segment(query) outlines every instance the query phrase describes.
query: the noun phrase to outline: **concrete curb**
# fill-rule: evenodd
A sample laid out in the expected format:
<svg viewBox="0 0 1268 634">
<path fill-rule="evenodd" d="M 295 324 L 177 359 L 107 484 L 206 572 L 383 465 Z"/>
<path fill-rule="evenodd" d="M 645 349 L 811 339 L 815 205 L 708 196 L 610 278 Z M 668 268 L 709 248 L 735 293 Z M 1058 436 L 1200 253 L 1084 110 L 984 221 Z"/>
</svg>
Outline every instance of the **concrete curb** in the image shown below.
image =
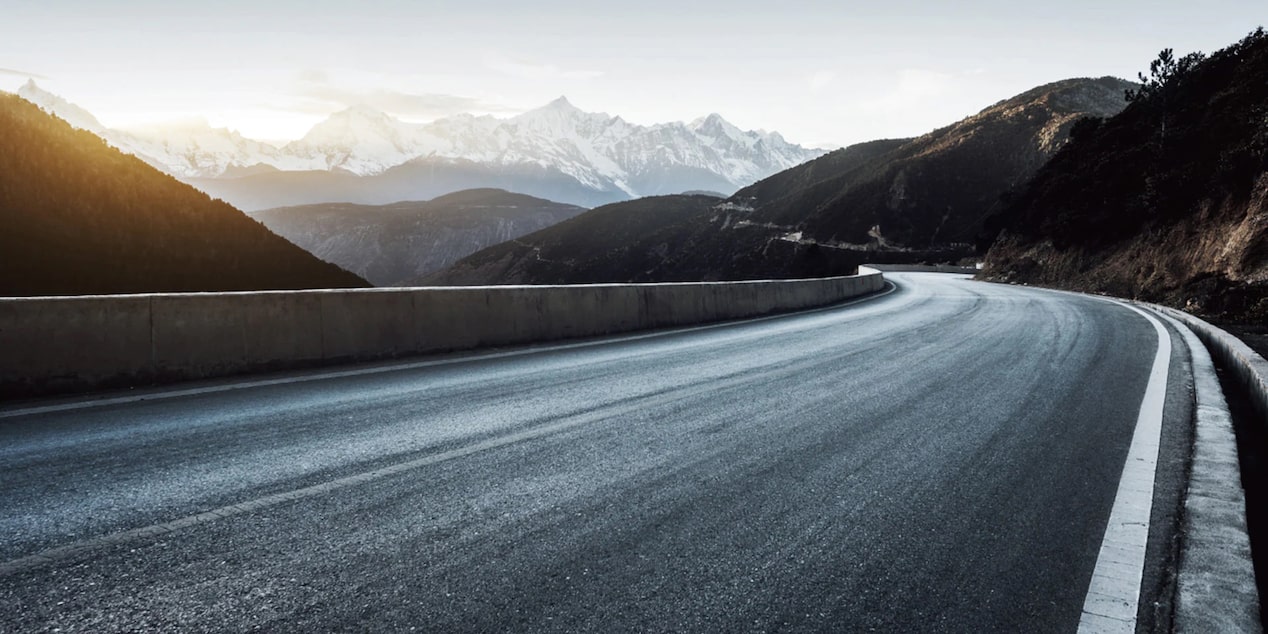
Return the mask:
<svg viewBox="0 0 1268 634">
<path fill-rule="evenodd" d="M 1233 632 L 1261 632 L 1257 590 L 1246 520 L 1246 504 L 1241 480 L 1236 441 L 1231 418 L 1212 360 L 1190 320 L 1183 320 L 1189 327 L 1183 327 L 1172 309 L 1152 307 L 1175 325 L 1189 347 L 1192 361 L 1196 407 L 1196 425 L 1191 476 L 1185 499 L 1184 538 L 1178 571 L 1174 631 L 1180 633 Z M 1189 316 L 1195 321 L 1223 334 L 1229 334 Z"/>
<path fill-rule="evenodd" d="M 1186 324 L 1208 348 L 1215 359 L 1232 372 L 1250 396 L 1257 416 L 1264 421 L 1268 421 L 1268 361 L 1235 336 L 1199 318 L 1179 310 L 1161 306 L 1151 306 L 1156 310 Z"/>
</svg>

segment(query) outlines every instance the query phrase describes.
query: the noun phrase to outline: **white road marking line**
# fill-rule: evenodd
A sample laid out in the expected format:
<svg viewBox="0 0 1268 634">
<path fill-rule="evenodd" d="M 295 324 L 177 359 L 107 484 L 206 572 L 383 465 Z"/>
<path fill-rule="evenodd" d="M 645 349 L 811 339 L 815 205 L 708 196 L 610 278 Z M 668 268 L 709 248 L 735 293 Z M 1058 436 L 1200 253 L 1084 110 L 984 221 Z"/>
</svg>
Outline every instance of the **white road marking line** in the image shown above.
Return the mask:
<svg viewBox="0 0 1268 634">
<path fill-rule="evenodd" d="M 1145 317 L 1155 328 L 1159 341 L 1149 380 L 1142 402 L 1131 444 L 1082 611 L 1078 631 L 1082 633 L 1121 632 L 1135 632 L 1152 506 L 1154 485 L 1171 353 L 1170 335 L 1160 321 L 1139 308 L 1125 304 L 1119 304 Z"/>
<path fill-rule="evenodd" d="M 721 328 L 745 324 L 758 323 L 793 316 L 829 311 L 888 296 L 897 290 L 897 286 L 887 282 L 886 287 L 881 291 L 822 307 L 745 319 L 731 320 L 702 325 L 653 330 L 630 334 L 618 334 L 568 343 L 529 344 L 516 349 L 493 352 L 470 351 L 453 353 L 456 357 L 419 361 L 391 362 L 373 367 L 348 370 L 336 370 L 269 379 L 257 379 L 193 388 L 177 388 L 145 393 L 28 407 L 6 410 L 0 409 L 0 419 L 84 409 L 152 400 L 161 400 L 259 387 L 291 384 L 409 370 L 471 362 L 500 359 L 540 353 L 571 350 Z"/>
</svg>

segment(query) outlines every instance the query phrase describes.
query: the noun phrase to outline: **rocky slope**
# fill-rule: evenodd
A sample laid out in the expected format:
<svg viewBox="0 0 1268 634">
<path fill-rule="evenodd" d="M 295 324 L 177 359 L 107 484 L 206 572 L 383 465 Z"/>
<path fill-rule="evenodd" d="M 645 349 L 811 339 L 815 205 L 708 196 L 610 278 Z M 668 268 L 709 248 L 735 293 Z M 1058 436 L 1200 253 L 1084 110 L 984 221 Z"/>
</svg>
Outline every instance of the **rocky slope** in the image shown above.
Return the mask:
<svg viewBox="0 0 1268 634">
<path fill-rule="evenodd" d="M 983 222 L 1005 192 L 1022 183 L 1065 143 L 1071 126 L 1082 116 L 1115 114 L 1125 105 L 1124 90 L 1135 84 L 1112 78 L 1066 80 L 1042 86 L 994 105 L 965 120 L 914 139 L 881 140 L 845 148 L 763 179 L 722 202 L 665 197 L 597 209 L 557 228 L 522 238 L 518 246 L 506 246 L 462 260 L 434 281 L 476 283 L 554 283 L 626 279 L 735 279 L 789 275 L 825 275 L 847 273 L 863 261 L 892 262 L 957 259 L 975 254 L 974 240 L 983 230 Z M 613 219 L 621 213 L 630 216 L 619 238 L 608 239 L 599 232 L 599 218 Z M 542 265 L 542 259 L 573 263 L 568 267 Z M 605 253 L 606 260 L 593 259 L 596 249 Z M 591 230 L 567 232 L 567 228 L 584 226 Z"/>
<path fill-rule="evenodd" d="M 169 291 L 213 291 L 366 286 L 360 278 L 310 255 L 234 209 L 109 146 L 92 133 L 76 129 L 16 96 L 0 94 L 0 137 L 5 141 L 0 163 L 0 295 L 11 296 Z"/>
<path fill-rule="evenodd" d="M 1184 58 L 1145 85 L 1142 96 L 1115 118 L 1081 124 L 1072 143 L 1057 155 L 991 224 L 998 237 L 988 254 L 985 275 L 994 279 L 1059 286 L 1169 303 L 1212 316 L 1263 322 L 1268 316 L 1268 82 L 1268 39 L 1261 30 L 1199 62 L 1197 57 Z"/>
<path fill-rule="evenodd" d="M 255 212 L 250 215 L 275 232 L 320 258 L 354 272 L 378 286 L 404 285 L 424 275 L 445 268 L 460 258 L 495 244 L 517 238 L 576 216 L 587 209 L 494 189 L 480 189 L 453 193 L 426 202 L 405 202 L 376 206 L 335 203 L 279 208 Z"/>
</svg>

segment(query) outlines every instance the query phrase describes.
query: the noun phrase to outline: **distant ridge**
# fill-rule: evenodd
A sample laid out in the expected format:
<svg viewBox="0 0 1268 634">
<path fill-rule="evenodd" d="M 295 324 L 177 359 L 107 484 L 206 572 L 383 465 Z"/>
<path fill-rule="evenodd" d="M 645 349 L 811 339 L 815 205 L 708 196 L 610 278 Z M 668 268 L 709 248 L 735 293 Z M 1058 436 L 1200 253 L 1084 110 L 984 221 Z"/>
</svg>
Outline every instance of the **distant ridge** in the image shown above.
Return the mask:
<svg viewBox="0 0 1268 634">
<path fill-rule="evenodd" d="M 423 276 L 446 267 L 462 257 L 497 243 L 514 239 L 581 214 L 585 208 L 495 189 L 474 189 L 449 194 L 427 201 L 401 202 L 378 206 L 333 203 L 277 208 L 254 212 L 250 215 L 279 234 L 324 260 L 332 262 L 357 273 L 378 286 L 406 285 Z"/>
<path fill-rule="evenodd" d="M 132 157 L 107 146 L 98 136 L 74 128 L 15 95 L 0 94 L 0 136 L 5 140 L 0 159 L 0 295 L 13 296 L 155 292 L 160 291 L 222 291 L 366 286 L 364 280 L 335 266 L 323 262 L 271 232 L 224 202 L 217 201 Z"/>
</svg>

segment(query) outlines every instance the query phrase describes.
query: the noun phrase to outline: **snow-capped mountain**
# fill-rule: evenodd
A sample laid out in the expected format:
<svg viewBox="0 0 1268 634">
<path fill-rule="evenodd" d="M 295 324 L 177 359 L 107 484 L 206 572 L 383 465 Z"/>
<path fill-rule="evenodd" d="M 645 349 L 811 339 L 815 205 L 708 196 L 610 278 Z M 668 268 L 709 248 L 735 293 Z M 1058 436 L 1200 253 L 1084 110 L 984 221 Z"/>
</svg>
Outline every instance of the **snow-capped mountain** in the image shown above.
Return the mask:
<svg viewBox="0 0 1268 634">
<path fill-rule="evenodd" d="M 270 165 L 281 162 L 284 157 L 275 147 L 243 137 L 237 132 L 223 128 L 213 128 L 205 121 L 158 125 L 129 130 L 107 128 L 86 110 L 54 94 L 42 89 L 31 79 L 18 90 L 18 95 L 66 121 L 75 127 L 93 132 L 118 149 L 137 156 L 152 165 L 179 177 L 221 176 L 232 167 L 246 167 L 262 164 Z"/>
<path fill-rule="evenodd" d="M 292 170 L 341 170 L 360 175 L 379 173 L 416 157 L 426 142 L 421 126 L 400 121 L 384 113 L 365 106 L 355 106 L 336 113 L 313 127 L 304 137 L 284 146 L 282 159 L 271 164 L 281 169 Z"/>
<path fill-rule="evenodd" d="M 18 94 L 81 128 L 96 132 L 112 144 L 184 179 L 230 179 L 261 168 L 289 172 L 327 172 L 365 177 L 381 175 L 410 165 L 466 165 L 497 174 L 538 172 L 575 180 L 583 189 L 609 193 L 619 198 L 678 192 L 691 189 L 735 190 L 824 153 L 789 143 L 776 133 L 740 130 L 715 113 L 695 121 L 640 126 L 608 114 L 583 112 L 563 97 L 541 107 L 504 120 L 488 116 L 458 115 L 423 124 L 405 122 L 363 105 L 337 112 L 312 128 L 304 137 L 279 148 L 243 137 L 232 130 L 211 128 L 206 122 L 124 131 L 105 128 L 83 109 L 43 90 L 31 80 Z"/>
<path fill-rule="evenodd" d="M 74 127 L 89 131 L 103 137 L 107 132 L 107 128 L 100 123 L 91 113 L 57 95 L 48 92 L 38 87 L 33 79 L 29 79 L 19 90 L 18 95 L 40 107 L 44 111 L 55 115 L 68 122 Z"/>
<path fill-rule="evenodd" d="M 275 165 L 284 161 L 287 157 L 275 146 L 247 138 L 235 131 L 225 128 L 214 128 L 204 120 L 131 129 L 122 132 L 127 137 L 114 135 L 123 149 L 141 157 L 178 177 L 194 177 L 208 175 L 224 176 L 228 170 L 259 165 Z"/>
</svg>

